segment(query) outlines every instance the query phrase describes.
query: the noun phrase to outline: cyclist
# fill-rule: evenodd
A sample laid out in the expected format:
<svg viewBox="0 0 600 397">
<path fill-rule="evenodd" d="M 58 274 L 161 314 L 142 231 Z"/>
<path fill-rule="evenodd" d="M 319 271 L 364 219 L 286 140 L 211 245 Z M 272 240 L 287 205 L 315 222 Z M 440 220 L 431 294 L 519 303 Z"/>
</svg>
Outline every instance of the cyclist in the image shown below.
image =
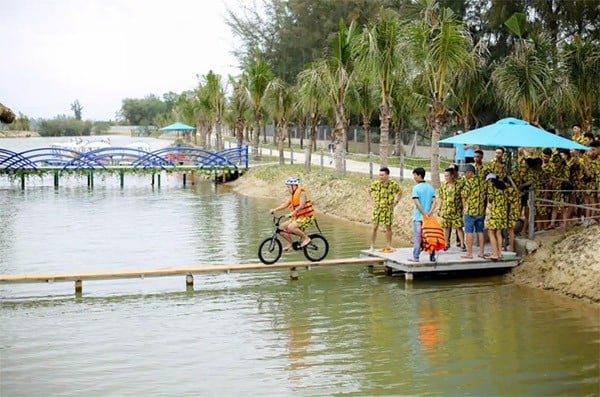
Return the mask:
<svg viewBox="0 0 600 397">
<path fill-rule="evenodd" d="M 288 242 L 288 246 L 284 247 L 284 251 L 289 251 L 292 247 L 293 242 L 290 233 L 298 236 L 302 238 L 300 247 L 304 247 L 309 244 L 311 240 L 304 231 L 305 229 L 313 224 L 315 219 L 315 214 L 310 197 L 305 188 L 299 186 L 300 182 L 299 178 L 294 176 L 290 176 L 285 183 L 288 189 L 290 195 L 288 199 L 278 206 L 270 210 L 272 214 L 277 211 L 290 207 L 292 210 L 288 217 L 293 218 L 285 222 L 279 226 L 286 233 L 282 233 L 282 237 Z"/>
</svg>

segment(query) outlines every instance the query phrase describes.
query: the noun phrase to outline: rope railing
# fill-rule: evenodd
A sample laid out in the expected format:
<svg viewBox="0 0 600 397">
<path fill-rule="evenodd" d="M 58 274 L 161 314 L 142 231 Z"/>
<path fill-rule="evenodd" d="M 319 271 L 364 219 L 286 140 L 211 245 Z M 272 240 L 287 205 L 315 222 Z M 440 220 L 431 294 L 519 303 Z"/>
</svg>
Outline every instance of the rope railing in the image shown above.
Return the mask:
<svg viewBox="0 0 600 397">
<path fill-rule="evenodd" d="M 528 210 L 529 214 L 528 223 L 528 237 L 533 239 L 536 229 L 536 225 L 546 224 L 553 221 L 558 223 L 563 221 L 565 229 L 569 223 L 580 221 L 584 226 L 587 219 L 589 224 L 600 222 L 600 202 L 596 203 L 588 203 L 584 204 L 569 202 L 572 198 L 582 194 L 600 197 L 600 191 L 596 190 L 562 190 L 550 189 L 540 190 L 537 193 L 531 188 L 528 193 Z M 562 216 L 558 219 L 558 213 L 562 213 L 567 209 L 572 209 L 585 211 L 584 215 L 579 214 L 568 218 Z M 541 208 L 548 208 L 548 219 L 536 219 L 536 209 Z M 561 201 L 545 198 L 546 194 L 554 194 L 561 193 L 565 195 L 568 201 Z M 552 210 L 557 209 L 554 220 L 552 218 Z"/>
</svg>

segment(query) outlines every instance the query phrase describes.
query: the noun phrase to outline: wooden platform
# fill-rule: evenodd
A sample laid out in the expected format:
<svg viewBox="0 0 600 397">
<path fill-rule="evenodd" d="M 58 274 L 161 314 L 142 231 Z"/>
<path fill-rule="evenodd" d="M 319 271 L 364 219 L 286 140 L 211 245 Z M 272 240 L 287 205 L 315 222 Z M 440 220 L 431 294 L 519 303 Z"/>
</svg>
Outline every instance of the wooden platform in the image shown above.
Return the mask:
<svg viewBox="0 0 600 397">
<path fill-rule="evenodd" d="M 397 248 L 393 253 L 384 253 L 379 250 L 362 250 L 360 256 L 364 258 L 370 258 L 375 257 L 385 259 L 384 266 L 393 270 L 400 271 L 408 274 L 419 273 L 427 273 L 493 269 L 510 269 L 517 265 L 520 258 L 516 257 L 514 253 L 510 252 L 503 252 L 503 259 L 496 261 L 477 257 L 478 248 L 474 247 L 474 259 L 469 259 L 461 258 L 465 253 L 457 247 L 452 247 L 447 251 L 441 251 L 436 253 L 436 260 L 431 263 L 429 254 L 425 252 L 421 253 L 420 262 L 412 262 L 408 260 L 412 257 L 412 248 Z M 485 250 L 487 254 L 491 251 L 488 245 Z"/>
<path fill-rule="evenodd" d="M 0 274 L 0 283 L 23 283 L 75 281 L 75 293 L 82 293 L 82 280 L 100 280 L 171 276 L 182 275 L 186 276 L 186 286 L 193 286 L 194 276 L 199 274 L 221 272 L 229 273 L 233 271 L 254 271 L 280 269 L 290 269 L 290 279 L 298 279 L 297 268 L 304 268 L 309 269 L 313 267 L 340 266 L 352 265 L 369 266 L 383 263 L 384 259 L 376 257 L 361 257 L 357 258 L 334 259 L 317 262 L 304 261 L 286 262 L 280 262 L 270 265 L 265 265 L 261 263 L 249 264 L 212 265 L 147 269 L 113 270 L 92 272 L 70 273 L 38 274 Z"/>
</svg>

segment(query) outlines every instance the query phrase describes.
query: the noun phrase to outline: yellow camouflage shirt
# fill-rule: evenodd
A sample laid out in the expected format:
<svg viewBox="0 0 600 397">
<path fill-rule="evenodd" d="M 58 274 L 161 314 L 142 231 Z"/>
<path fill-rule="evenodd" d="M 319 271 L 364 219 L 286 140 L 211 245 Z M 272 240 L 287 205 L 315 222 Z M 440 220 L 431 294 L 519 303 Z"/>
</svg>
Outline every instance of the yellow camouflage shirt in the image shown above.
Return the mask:
<svg viewBox="0 0 600 397">
<path fill-rule="evenodd" d="M 390 179 L 385 185 L 379 180 L 374 181 L 370 186 L 369 190 L 371 193 L 377 207 L 388 207 L 392 205 L 395 198 L 397 194 L 399 194 L 401 190 L 399 184 L 394 180 Z"/>
<path fill-rule="evenodd" d="M 485 215 L 486 194 L 485 181 L 479 178 L 473 177 L 465 180 L 461 190 L 461 196 L 463 200 L 463 211 L 464 215 L 474 216 Z"/>
</svg>

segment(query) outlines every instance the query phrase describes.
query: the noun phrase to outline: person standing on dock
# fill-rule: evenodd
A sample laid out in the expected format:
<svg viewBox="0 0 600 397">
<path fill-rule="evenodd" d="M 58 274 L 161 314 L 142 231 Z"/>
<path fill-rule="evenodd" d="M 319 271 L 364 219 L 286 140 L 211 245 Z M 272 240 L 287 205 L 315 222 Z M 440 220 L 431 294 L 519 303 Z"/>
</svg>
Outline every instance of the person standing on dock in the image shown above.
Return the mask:
<svg viewBox="0 0 600 397">
<path fill-rule="evenodd" d="M 479 257 L 484 259 L 484 246 L 485 242 L 483 233 L 486 204 L 485 180 L 475 174 L 476 167 L 472 164 L 466 164 L 463 169 L 465 178 L 461 193 L 461 197 L 463 205 L 464 227 L 466 247 L 466 253 L 461 257 L 465 259 L 473 259 L 473 247 L 474 233 L 477 234 L 479 245 Z"/>
<path fill-rule="evenodd" d="M 393 221 L 393 212 L 394 208 L 398 203 L 402 194 L 400 186 L 395 180 L 391 180 L 389 176 L 390 172 L 389 167 L 382 167 L 379 172 L 379 180 L 373 181 L 369 188 L 369 194 L 374 208 L 372 218 L 373 225 L 371 230 L 370 249 L 373 250 L 379 225 L 385 226 L 386 240 L 386 247 L 381 250 L 381 252 L 393 252 L 392 243 L 392 230 L 391 226 Z"/>
<path fill-rule="evenodd" d="M 412 197 L 415 208 L 413 214 L 413 249 L 412 258 L 407 259 L 412 262 L 419 262 L 420 252 L 421 252 L 422 234 L 423 216 L 431 216 L 436 211 L 435 200 L 435 190 L 432 185 L 425 181 L 426 172 L 424 168 L 420 167 L 413 170 L 413 178 L 416 183 L 412 190 Z M 435 256 L 435 250 L 433 254 Z"/>
</svg>

